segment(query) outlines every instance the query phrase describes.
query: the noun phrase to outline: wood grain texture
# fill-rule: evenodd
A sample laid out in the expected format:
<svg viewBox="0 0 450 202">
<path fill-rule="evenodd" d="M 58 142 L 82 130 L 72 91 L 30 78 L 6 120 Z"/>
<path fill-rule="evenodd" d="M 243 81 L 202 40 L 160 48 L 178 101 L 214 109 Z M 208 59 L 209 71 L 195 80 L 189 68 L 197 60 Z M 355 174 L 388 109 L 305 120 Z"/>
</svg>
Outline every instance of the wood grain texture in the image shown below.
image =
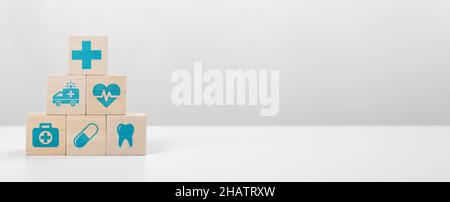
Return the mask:
<svg viewBox="0 0 450 202">
<path fill-rule="evenodd" d="M 122 114 L 122 115 L 126 114 L 126 110 L 127 108 L 126 104 L 127 98 L 126 100 L 127 95 L 126 84 L 126 76 L 87 76 L 87 115 L 94 114 L 103 114 L 107 115 L 112 114 Z M 107 87 L 112 84 L 117 84 L 120 88 L 120 95 L 108 106 L 103 105 L 98 99 L 100 97 L 95 96 L 93 92 L 94 88 L 97 84 L 101 84 Z M 105 96 L 108 94 L 105 92 Z"/>
<path fill-rule="evenodd" d="M 47 89 L 46 110 L 47 114 L 86 114 L 86 76 L 64 76 L 50 75 L 47 79 Z M 75 86 L 74 88 L 78 90 L 79 97 L 78 101 L 80 101 L 74 105 L 72 105 L 69 103 L 61 103 L 61 100 L 73 93 L 66 85 L 71 82 Z M 53 99 L 56 94 L 60 96 Z M 59 101 L 61 104 L 55 103 Z"/>
<path fill-rule="evenodd" d="M 108 37 L 102 36 L 69 36 L 69 49 L 68 53 L 69 73 L 71 75 L 107 75 L 108 71 Z M 91 50 L 101 50 L 101 60 L 91 60 L 91 69 L 82 69 L 82 60 L 72 60 L 72 50 L 82 50 L 82 41 L 91 41 Z"/>
<path fill-rule="evenodd" d="M 129 114 L 125 115 L 107 115 L 107 155 L 146 155 L 147 143 L 146 133 L 147 123 L 147 116 L 144 114 Z M 120 124 L 131 124 L 134 128 L 134 133 L 132 137 L 132 146 L 128 141 L 124 141 L 120 147 L 119 145 L 119 133 L 118 129 Z"/>
<path fill-rule="evenodd" d="M 26 155 L 65 155 L 66 151 L 66 116 L 62 115 L 48 115 L 41 113 L 31 113 L 27 116 L 26 139 Z M 39 130 L 41 124 L 51 124 L 51 128 L 57 129 L 58 133 L 58 146 L 54 147 L 42 147 L 33 145 L 33 138 L 39 138 L 37 137 L 33 137 L 33 130 L 35 129 Z M 48 141 L 50 142 L 56 139 L 53 139 Z M 55 138 L 54 136 L 51 138 Z"/>
<path fill-rule="evenodd" d="M 67 147 L 67 155 L 106 155 L 106 116 L 100 115 L 67 115 L 67 139 L 66 143 Z M 83 132 L 92 138 L 82 147 L 77 147 L 75 143 L 75 139 Z M 97 129 L 91 125 L 90 124 L 98 125 L 98 129 Z M 97 134 L 94 133 L 97 131 Z M 91 136 L 95 134 L 95 136 Z"/>
</svg>

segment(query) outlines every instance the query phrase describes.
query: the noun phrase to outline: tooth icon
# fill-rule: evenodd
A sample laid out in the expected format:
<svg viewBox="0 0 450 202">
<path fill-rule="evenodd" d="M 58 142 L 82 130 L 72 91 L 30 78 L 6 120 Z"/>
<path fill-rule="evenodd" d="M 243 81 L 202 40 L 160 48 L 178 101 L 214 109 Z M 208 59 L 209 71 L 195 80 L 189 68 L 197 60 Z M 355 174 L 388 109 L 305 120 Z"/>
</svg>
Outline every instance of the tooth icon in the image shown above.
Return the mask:
<svg viewBox="0 0 450 202">
<path fill-rule="evenodd" d="M 118 145 L 119 143 L 119 147 L 122 147 L 124 141 L 127 140 L 129 145 L 129 147 L 133 147 L 133 143 L 134 127 L 132 124 L 119 124 L 117 128 L 117 129 L 119 140 Z"/>
</svg>

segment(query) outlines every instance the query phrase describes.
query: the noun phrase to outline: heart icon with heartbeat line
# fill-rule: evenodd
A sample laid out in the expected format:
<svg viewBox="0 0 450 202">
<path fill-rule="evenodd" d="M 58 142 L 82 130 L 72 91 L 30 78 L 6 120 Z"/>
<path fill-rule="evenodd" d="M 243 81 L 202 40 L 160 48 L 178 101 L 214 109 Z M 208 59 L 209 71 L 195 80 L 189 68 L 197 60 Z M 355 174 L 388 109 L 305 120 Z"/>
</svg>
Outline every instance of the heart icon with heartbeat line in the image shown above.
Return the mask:
<svg viewBox="0 0 450 202">
<path fill-rule="evenodd" d="M 100 84 L 96 84 L 93 89 L 93 94 L 101 104 L 107 108 L 108 107 L 116 100 L 119 95 L 120 97 L 120 87 L 116 84 L 111 84 L 106 87 L 104 84 L 98 83 Z"/>
</svg>

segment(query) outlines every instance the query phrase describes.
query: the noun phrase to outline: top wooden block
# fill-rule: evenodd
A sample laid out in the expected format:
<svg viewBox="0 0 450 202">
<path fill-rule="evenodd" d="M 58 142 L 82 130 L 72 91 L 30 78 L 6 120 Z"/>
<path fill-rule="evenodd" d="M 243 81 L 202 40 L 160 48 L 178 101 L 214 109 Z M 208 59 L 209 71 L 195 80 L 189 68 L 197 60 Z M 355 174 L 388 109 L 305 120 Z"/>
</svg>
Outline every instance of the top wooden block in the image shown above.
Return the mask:
<svg viewBox="0 0 450 202">
<path fill-rule="evenodd" d="M 72 75 L 107 75 L 108 63 L 108 37 L 98 36 L 69 36 L 69 74 Z"/>
</svg>

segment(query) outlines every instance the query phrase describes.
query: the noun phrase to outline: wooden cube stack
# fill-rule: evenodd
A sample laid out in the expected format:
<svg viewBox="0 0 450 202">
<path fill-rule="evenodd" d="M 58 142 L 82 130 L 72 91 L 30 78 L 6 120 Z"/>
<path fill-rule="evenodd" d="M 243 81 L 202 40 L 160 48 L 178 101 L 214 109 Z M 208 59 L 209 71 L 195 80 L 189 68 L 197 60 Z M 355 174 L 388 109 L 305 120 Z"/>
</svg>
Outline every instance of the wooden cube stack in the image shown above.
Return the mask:
<svg viewBox="0 0 450 202">
<path fill-rule="evenodd" d="M 47 90 L 46 113 L 30 113 L 27 118 L 26 143 L 26 155 L 32 155 L 146 155 L 146 128 L 147 118 L 145 114 L 127 114 L 126 105 L 126 76 L 116 75 L 108 76 L 108 38 L 96 36 L 74 36 L 69 38 L 69 75 L 56 75 L 48 76 L 47 83 Z"/>
</svg>

